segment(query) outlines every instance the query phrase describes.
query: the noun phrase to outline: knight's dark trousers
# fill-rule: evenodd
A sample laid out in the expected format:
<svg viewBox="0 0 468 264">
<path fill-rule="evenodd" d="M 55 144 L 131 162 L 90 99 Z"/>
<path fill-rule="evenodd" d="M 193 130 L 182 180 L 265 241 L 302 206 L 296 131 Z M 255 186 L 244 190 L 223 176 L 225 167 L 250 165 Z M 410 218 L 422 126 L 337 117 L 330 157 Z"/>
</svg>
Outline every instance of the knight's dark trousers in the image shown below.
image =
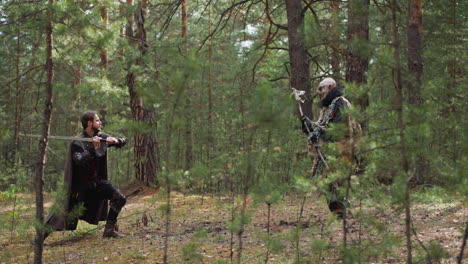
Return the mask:
<svg viewBox="0 0 468 264">
<path fill-rule="evenodd" d="M 110 202 L 109 211 L 107 215 L 107 224 L 117 224 L 117 217 L 127 201 L 127 200 L 120 190 L 116 188 L 108 181 L 100 178 L 97 182 L 90 184 L 83 188 L 80 192 L 80 200 L 84 202 L 92 202 L 96 200 L 109 200 Z"/>
<path fill-rule="evenodd" d="M 116 224 L 118 215 L 123 207 L 126 203 L 126 197 L 122 194 L 120 190 L 114 187 L 111 183 L 106 180 L 101 179 L 97 184 L 96 189 L 99 198 L 102 199 L 110 200 L 110 207 L 107 218 L 107 224 Z"/>
</svg>

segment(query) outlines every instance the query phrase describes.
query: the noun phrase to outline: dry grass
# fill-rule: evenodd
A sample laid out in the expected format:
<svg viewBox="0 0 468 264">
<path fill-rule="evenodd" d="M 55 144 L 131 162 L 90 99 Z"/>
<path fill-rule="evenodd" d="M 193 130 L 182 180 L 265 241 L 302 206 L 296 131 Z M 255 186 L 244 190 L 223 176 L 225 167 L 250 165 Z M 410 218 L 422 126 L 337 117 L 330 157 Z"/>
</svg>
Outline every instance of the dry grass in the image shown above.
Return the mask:
<svg viewBox="0 0 468 264">
<path fill-rule="evenodd" d="M 165 203 L 158 195 L 157 191 L 135 185 L 125 189 L 127 194 L 133 190 L 141 188 L 131 196 L 119 219 L 119 231 L 127 235 L 123 239 L 103 239 L 101 236 L 103 224 L 97 227 L 81 222 L 76 232 L 55 232 L 46 241 L 44 251 L 44 263 L 163 263 L 164 218 L 159 207 Z M 193 249 L 202 263 L 214 263 L 219 260 L 229 263 L 231 254 L 230 247 L 231 233 L 226 224 L 230 219 L 233 206 L 237 205 L 228 197 L 203 197 L 199 195 L 184 195 L 175 191 L 172 196 L 173 206 L 171 228 L 169 236 L 169 259 L 171 263 L 195 263 L 195 259 L 183 260 L 182 248 L 190 242 L 196 231 L 203 227 L 208 237 L 203 241 L 196 241 Z M 379 257 L 363 259 L 364 263 L 401 263 L 405 261 L 404 228 L 404 215 L 391 209 L 380 210 L 363 207 L 362 214 L 368 216 L 365 221 L 357 221 L 359 214 L 358 209 L 354 209 L 349 228 L 349 244 L 361 243 L 363 254 L 368 254 L 374 247 L 383 247 L 384 238 L 395 237 L 396 241 L 393 248 L 389 248 L 387 254 L 379 253 Z M 329 214 L 323 198 L 309 197 L 306 202 L 302 227 L 300 234 L 300 255 L 309 263 L 339 263 L 338 247 L 342 241 L 342 224 Z M 419 240 L 426 246 L 432 241 L 439 243 L 451 256 L 445 263 L 455 263 L 455 257 L 459 252 L 462 238 L 461 231 L 467 218 L 467 208 L 459 202 L 430 205 L 420 204 L 413 206 L 414 224 L 417 230 Z M 300 197 L 287 196 L 278 204 L 272 206 L 270 227 L 272 235 L 281 245 L 280 249 L 270 255 L 269 263 L 292 263 L 297 253 L 293 237 L 300 205 Z M 243 236 L 244 247 L 242 263 L 264 263 L 266 250 L 265 240 L 267 217 L 266 205 L 255 206 L 249 201 L 248 211 L 252 220 L 247 226 Z M 0 263 L 32 263 L 33 255 L 33 230 L 32 226 L 22 234 L 15 232 L 12 240 L 7 228 L 2 229 L 0 235 Z M 319 237 L 330 245 L 324 251 L 320 260 L 317 253 L 313 252 L 310 245 L 311 241 Z M 27 210 L 23 205 L 20 215 L 20 222 L 30 222 L 33 210 Z M 3 201 L 0 212 L 3 218 L 11 207 Z M 22 194 L 25 204 L 33 204 L 33 194 L 26 195 Z M 234 235 L 234 250 L 233 254 L 235 260 L 238 241 Z M 415 240 L 414 244 L 417 248 L 419 243 Z"/>
</svg>

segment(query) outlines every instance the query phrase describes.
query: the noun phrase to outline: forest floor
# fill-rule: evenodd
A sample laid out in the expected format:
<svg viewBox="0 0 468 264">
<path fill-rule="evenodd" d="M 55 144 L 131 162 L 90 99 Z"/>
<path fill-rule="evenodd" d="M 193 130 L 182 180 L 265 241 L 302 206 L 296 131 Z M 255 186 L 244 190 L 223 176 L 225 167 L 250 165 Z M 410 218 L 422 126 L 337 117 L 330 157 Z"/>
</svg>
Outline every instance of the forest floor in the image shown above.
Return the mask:
<svg viewBox="0 0 468 264">
<path fill-rule="evenodd" d="M 294 263 L 299 257 L 302 263 L 343 263 L 339 253 L 343 240 L 343 223 L 328 212 L 324 198 L 314 194 L 305 199 L 300 227 L 296 228 L 302 197 L 287 195 L 279 203 L 271 205 L 270 230 L 271 236 L 268 244 L 268 210 L 265 204 L 255 205 L 248 197 L 246 211 L 251 216 L 242 235 L 241 263 L 265 263 L 269 243 L 268 263 Z M 44 242 L 44 263 L 163 263 L 165 233 L 164 199 L 156 190 L 139 186 L 131 186 L 124 191 L 131 194 L 119 218 L 119 229 L 126 237 L 118 239 L 102 239 L 103 222 L 97 227 L 80 221 L 77 231 L 55 232 Z M 171 198 L 172 207 L 170 227 L 168 238 L 168 262 L 173 263 L 231 263 L 237 263 L 239 251 L 239 237 L 235 231 L 232 235 L 229 223 L 233 209 L 241 207 L 242 199 L 233 200 L 232 197 L 189 195 L 173 192 Z M 374 208 L 370 202 L 362 201 L 360 215 L 359 208 L 352 209 L 348 225 L 348 259 L 363 263 L 405 263 L 406 257 L 404 211 L 392 207 Z M 435 258 L 439 256 L 444 259 L 439 263 L 456 263 L 456 257 L 460 252 L 465 222 L 468 218 L 468 209 L 461 199 L 442 199 L 424 203 L 415 202 L 412 207 L 413 224 L 418 237 L 413 236 L 415 262 L 424 263 L 429 262 L 426 252 L 421 245 Z M 0 263 L 33 263 L 33 242 L 34 232 L 31 224 L 34 200 L 34 194 L 19 194 L 15 207 L 17 214 L 13 213 L 13 203 L 0 200 L 0 211 L 2 226 L 0 237 Z M 51 198 L 46 196 L 46 207 L 51 206 Z M 13 229 L 11 219 L 15 219 Z M 468 259 L 466 249 L 464 259 Z"/>
</svg>

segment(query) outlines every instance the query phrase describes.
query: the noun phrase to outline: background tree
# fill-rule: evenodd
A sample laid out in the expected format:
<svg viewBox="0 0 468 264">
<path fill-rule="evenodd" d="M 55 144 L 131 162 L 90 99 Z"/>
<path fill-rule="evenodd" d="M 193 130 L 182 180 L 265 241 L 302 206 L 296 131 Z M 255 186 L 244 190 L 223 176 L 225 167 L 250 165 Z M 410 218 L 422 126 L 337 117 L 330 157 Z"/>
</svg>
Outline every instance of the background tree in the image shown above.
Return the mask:
<svg viewBox="0 0 468 264">
<path fill-rule="evenodd" d="M 408 99 L 410 104 L 417 104 L 422 102 L 421 93 L 421 86 L 423 70 L 422 51 L 422 35 L 423 31 L 422 24 L 422 1 L 416 0 L 412 0 L 408 2 L 409 8 L 409 13 L 407 34 L 408 58 L 408 69 L 412 77 L 408 85 L 408 89 L 409 97 Z"/>
<path fill-rule="evenodd" d="M 404 175 L 405 201 L 404 199 L 405 209 L 405 228 L 406 236 L 407 258 L 406 263 L 411 264 L 412 262 L 411 220 L 410 187 L 410 178 L 409 165 L 406 147 L 406 143 L 405 134 L 406 126 L 404 122 L 404 113 L 403 102 L 405 101 L 403 95 L 402 67 L 401 63 L 399 34 L 397 16 L 398 5 L 396 0 L 393 0 L 392 5 L 392 30 L 393 36 L 392 41 L 393 47 L 394 67 L 393 72 L 394 72 L 396 95 L 396 109 L 398 118 L 399 136 L 400 146 L 401 162 Z"/>
<path fill-rule="evenodd" d="M 47 152 L 52 110 L 53 86 L 53 76 L 54 78 L 52 53 L 53 47 L 53 12 L 52 10 L 54 2 L 53 0 L 49 0 L 48 3 L 46 31 L 46 71 L 47 79 L 45 87 L 45 92 L 46 96 L 44 110 L 42 126 L 42 135 L 39 145 L 39 155 L 36 166 L 35 190 L 36 194 L 36 236 L 34 242 L 35 246 L 34 251 L 34 263 L 37 264 L 42 263 L 44 232 L 44 199 L 43 194 L 44 174 Z"/>
<path fill-rule="evenodd" d="M 368 47 L 369 37 L 369 0 L 350 0 L 347 7 L 348 13 L 348 18 L 347 41 L 348 46 L 346 76 L 346 81 L 351 83 L 362 84 L 366 83 L 366 75 L 369 63 L 369 51 Z M 356 100 L 355 104 L 360 106 L 362 110 L 366 109 L 369 104 L 369 98 L 365 92 Z"/>
<path fill-rule="evenodd" d="M 134 136 L 135 170 L 135 177 L 147 185 L 152 184 L 157 184 L 157 174 L 160 170 L 159 155 L 159 146 L 153 129 L 157 127 L 157 123 L 154 119 L 152 111 L 145 107 L 144 100 L 139 94 L 138 89 L 137 76 L 134 69 L 144 70 L 144 61 L 142 57 L 146 55 L 148 47 L 147 39 L 144 24 L 145 21 L 143 8 L 145 1 L 138 4 L 133 17 L 133 12 L 130 12 L 126 29 L 126 36 L 138 49 L 142 53 L 135 60 L 135 65 L 130 60 L 126 83 L 129 89 L 130 101 L 130 107 L 132 111 L 133 120 L 140 124 L 139 132 L 138 130 Z M 126 0 L 130 10 L 132 9 L 133 0 Z M 136 32 L 133 31 L 134 24 L 136 27 Z"/>
<path fill-rule="evenodd" d="M 312 108 L 312 103 L 309 76 L 309 66 L 306 48 L 304 41 L 304 15 L 301 0 L 294 0 L 292 1 L 286 1 L 286 6 L 288 26 L 288 40 L 289 46 L 290 70 L 290 83 L 291 87 L 300 90 L 305 91 L 306 98 L 309 98 L 303 103 L 300 104 L 305 116 L 313 117 Z"/>
</svg>

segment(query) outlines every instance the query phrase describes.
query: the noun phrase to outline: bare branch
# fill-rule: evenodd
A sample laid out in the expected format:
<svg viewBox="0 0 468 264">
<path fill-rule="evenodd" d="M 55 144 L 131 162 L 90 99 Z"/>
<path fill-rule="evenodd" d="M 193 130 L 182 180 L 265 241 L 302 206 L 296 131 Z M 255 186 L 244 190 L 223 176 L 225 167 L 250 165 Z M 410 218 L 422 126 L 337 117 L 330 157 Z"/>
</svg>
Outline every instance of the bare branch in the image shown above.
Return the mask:
<svg viewBox="0 0 468 264">
<path fill-rule="evenodd" d="M 212 32 L 205 37 L 197 51 L 197 53 L 202 49 L 208 40 L 209 39 L 213 37 L 217 32 L 222 30 L 230 19 L 235 8 L 253 0 L 243 0 L 233 4 L 221 13 L 220 17 L 214 28 Z M 227 14 L 227 17 L 224 22 L 223 19 Z M 261 1 L 257 1 L 253 3 L 257 3 Z"/>
<path fill-rule="evenodd" d="M 267 18 L 270 23 L 270 24 L 274 25 L 279 28 L 284 30 L 288 30 L 288 27 L 283 25 L 280 25 L 274 22 L 270 15 L 269 6 L 269 2 L 270 1 L 266 0 L 265 5 L 265 12 L 267 16 Z"/>
<path fill-rule="evenodd" d="M 17 77 L 7 82 L 7 83 L 0 87 L 0 91 L 1 90 L 9 85 L 13 82 L 17 81 L 18 80 L 24 76 L 30 73 L 31 71 L 36 70 L 45 66 L 46 65 L 42 64 L 34 67 L 29 68 L 26 72 L 24 72 Z"/>
<path fill-rule="evenodd" d="M 270 82 L 275 82 L 281 80 L 289 80 L 289 77 L 285 76 L 280 76 L 282 77 L 278 77 L 273 79 L 269 79 Z"/>
<path fill-rule="evenodd" d="M 363 154 L 369 152 L 379 149 L 384 149 L 398 144 L 398 142 L 393 142 L 395 143 L 392 143 L 385 145 L 372 148 L 361 151 L 356 153 L 357 156 L 358 154 L 358 156 Z"/>
</svg>

